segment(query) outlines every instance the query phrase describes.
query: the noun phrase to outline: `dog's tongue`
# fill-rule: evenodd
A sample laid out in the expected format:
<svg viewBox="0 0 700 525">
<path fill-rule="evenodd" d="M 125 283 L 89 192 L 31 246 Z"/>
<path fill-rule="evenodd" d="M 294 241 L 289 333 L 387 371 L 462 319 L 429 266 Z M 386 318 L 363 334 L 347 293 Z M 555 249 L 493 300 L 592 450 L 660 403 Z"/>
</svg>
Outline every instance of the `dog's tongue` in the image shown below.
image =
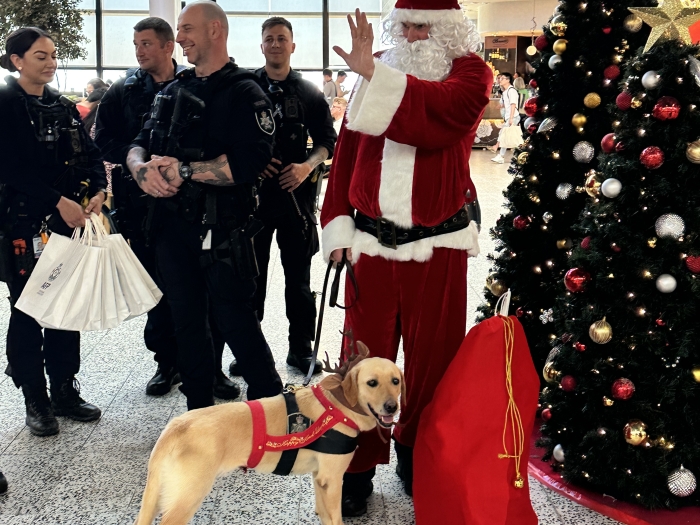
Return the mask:
<svg viewBox="0 0 700 525">
<path fill-rule="evenodd" d="M 394 420 L 393 416 L 383 415 L 381 416 L 380 416 L 383 423 L 388 424 L 394 423 L 393 422 Z"/>
</svg>

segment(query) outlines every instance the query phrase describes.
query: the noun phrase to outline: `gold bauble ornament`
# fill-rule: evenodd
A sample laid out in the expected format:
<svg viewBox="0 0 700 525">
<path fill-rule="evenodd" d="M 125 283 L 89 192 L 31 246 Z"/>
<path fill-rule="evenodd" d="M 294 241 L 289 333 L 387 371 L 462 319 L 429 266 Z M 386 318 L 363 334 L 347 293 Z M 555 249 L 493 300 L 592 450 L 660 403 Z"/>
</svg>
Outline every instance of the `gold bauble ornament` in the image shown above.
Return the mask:
<svg viewBox="0 0 700 525">
<path fill-rule="evenodd" d="M 601 344 L 606 344 L 612 340 L 613 333 L 611 325 L 607 322 L 605 316 L 602 320 L 594 322 L 589 328 L 589 336 L 594 343 Z"/>
<path fill-rule="evenodd" d="M 493 280 L 488 287 L 492 294 L 498 297 L 504 294 L 507 290 L 507 286 L 502 281 L 498 280 Z"/>
<path fill-rule="evenodd" d="M 648 437 L 646 429 L 647 428 L 645 423 L 639 420 L 630 420 L 625 426 L 623 430 L 625 441 L 631 445 L 638 446 L 644 443 Z"/>
<path fill-rule="evenodd" d="M 567 25 L 564 21 L 563 17 L 560 15 L 553 17 L 550 23 L 549 27 L 551 32 L 556 36 L 560 37 L 564 37 L 567 29 Z"/>
<path fill-rule="evenodd" d="M 587 122 L 587 118 L 584 114 L 580 113 L 575 113 L 577 114 L 574 114 L 571 121 L 573 126 L 577 128 L 580 128 L 584 126 Z"/>
<path fill-rule="evenodd" d="M 643 25 L 643 20 L 638 16 L 634 14 L 631 14 L 624 19 L 623 24 L 624 29 L 632 33 L 637 33 L 642 29 Z"/>
<path fill-rule="evenodd" d="M 697 366 L 692 369 L 692 373 L 694 378 L 696 382 L 700 383 L 700 366 Z"/>
<path fill-rule="evenodd" d="M 568 42 L 566 39 L 557 39 L 553 44 L 553 50 L 555 54 L 560 55 L 561 55 L 566 51 Z"/>
<path fill-rule="evenodd" d="M 546 381 L 550 383 L 555 383 L 560 379 L 561 373 L 554 368 L 553 362 L 549 361 L 544 365 L 543 372 L 543 376 Z"/>
<path fill-rule="evenodd" d="M 698 140 L 688 144 L 686 150 L 686 156 L 688 160 L 692 163 L 696 164 L 700 164 L 700 140 Z"/>
<path fill-rule="evenodd" d="M 522 152 L 524 153 L 520 153 L 517 157 L 517 161 L 518 165 L 524 165 L 527 161 L 529 156 L 528 152 Z"/>
<path fill-rule="evenodd" d="M 614 405 L 614 400 L 611 399 L 606 396 L 603 396 L 603 405 L 607 407 L 609 407 Z"/>
<path fill-rule="evenodd" d="M 641 98 L 634 96 L 636 97 L 633 97 L 630 104 L 633 109 L 637 109 L 641 107 L 642 106 L 642 102 Z"/>
<path fill-rule="evenodd" d="M 590 196 L 595 198 L 599 196 L 600 192 L 601 182 L 597 180 L 597 174 L 593 173 L 587 177 L 584 188 L 586 193 Z"/>
<path fill-rule="evenodd" d="M 584 101 L 585 106 L 591 109 L 598 107 L 601 103 L 601 98 L 596 92 L 591 92 L 585 96 Z"/>
</svg>

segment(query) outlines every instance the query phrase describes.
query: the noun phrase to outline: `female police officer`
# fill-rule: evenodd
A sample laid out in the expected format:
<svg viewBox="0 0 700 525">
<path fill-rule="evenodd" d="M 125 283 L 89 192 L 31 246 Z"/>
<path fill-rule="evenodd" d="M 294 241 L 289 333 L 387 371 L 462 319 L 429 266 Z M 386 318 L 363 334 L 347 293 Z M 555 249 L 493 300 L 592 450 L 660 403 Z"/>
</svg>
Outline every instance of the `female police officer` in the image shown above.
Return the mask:
<svg viewBox="0 0 700 525">
<path fill-rule="evenodd" d="M 91 212 L 99 213 L 105 198 L 106 178 L 99 151 L 85 133 L 74 104 L 46 85 L 54 79 L 57 64 L 55 47 L 50 35 L 41 29 L 29 27 L 14 31 L 6 40 L 6 54 L 0 58 L 0 65 L 12 72 L 19 72 L 19 78 L 6 77 L 7 85 L 0 88 L 0 156 L 1 203 L 0 278 L 7 282 L 12 305 L 19 298 L 42 248 L 48 229 L 55 234 L 70 235 L 72 228 L 84 225 L 86 216 Z M 27 414 L 26 421 L 31 433 L 41 436 L 56 434 L 58 430 L 57 415 L 80 421 L 92 421 L 101 417 L 100 409 L 87 403 L 80 397 L 75 378 L 80 362 L 80 333 L 47 329 L 43 332 L 37 321 L 12 306 L 7 339 L 8 374 L 24 394 Z M 47 396 L 44 364 L 50 380 L 51 402 Z M 85 211 L 75 200 L 87 201 Z"/>
</svg>

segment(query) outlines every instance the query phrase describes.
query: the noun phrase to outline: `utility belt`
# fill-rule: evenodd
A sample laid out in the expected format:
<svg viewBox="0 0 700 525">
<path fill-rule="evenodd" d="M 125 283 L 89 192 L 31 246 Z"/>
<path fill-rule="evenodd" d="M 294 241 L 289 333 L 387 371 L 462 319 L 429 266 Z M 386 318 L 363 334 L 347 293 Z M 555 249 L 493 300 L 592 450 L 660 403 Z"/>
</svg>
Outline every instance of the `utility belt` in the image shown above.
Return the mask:
<svg viewBox="0 0 700 525">
<path fill-rule="evenodd" d="M 47 243 L 49 235 L 45 222 L 34 222 L 29 221 L 25 224 L 15 224 L 15 228 L 11 228 L 9 224 L 0 229 L 0 281 L 10 284 L 17 279 L 28 279 Z"/>
<path fill-rule="evenodd" d="M 393 222 L 381 217 L 371 218 L 357 211 L 354 221 L 357 229 L 375 236 L 382 246 L 395 249 L 400 245 L 406 244 L 426 238 L 455 232 L 467 228 L 470 222 L 470 216 L 466 205 L 455 214 L 440 224 L 430 227 L 416 226 L 408 229 L 399 227 Z"/>
<path fill-rule="evenodd" d="M 243 280 L 255 279 L 259 275 L 259 271 L 254 248 L 253 239 L 265 226 L 260 220 L 250 217 L 244 225 L 236 227 L 234 218 L 225 222 L 224 227 L 228 238 L 214 248 L 207 250 L 200 257 L 200 267 L 205 268 L 217 261 L 225 263 L 232 268 L 236 276 Z M 209 229 L 202 238 L 205 243 L 207 237 L 213 235 Z"/>
</svg>

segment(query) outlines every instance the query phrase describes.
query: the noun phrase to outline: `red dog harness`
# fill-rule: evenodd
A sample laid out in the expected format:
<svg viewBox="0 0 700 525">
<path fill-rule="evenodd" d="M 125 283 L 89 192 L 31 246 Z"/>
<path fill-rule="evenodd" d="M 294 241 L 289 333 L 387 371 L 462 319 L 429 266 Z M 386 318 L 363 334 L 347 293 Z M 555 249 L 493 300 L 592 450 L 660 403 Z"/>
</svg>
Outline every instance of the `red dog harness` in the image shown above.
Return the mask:
<svg viewBox="0 0 700 525">
<path fill-rule="evenodd" d="M 265 452 L 283 452 L 288 450 L 301 449 L 316 441 L 336 425 L 343 424 L 358 431 L 360 430 L 354 421 L 350 419 L 328 400 L 321 388 L 316 385 L 310 389 L 325 409 L 324 413 L 305 432 L 276 436 L 271 436 L 267 434 L 265 415 L 262 404 L 258 401 L 245 401 L 251 410 L 253 421 L 253 448 L 247 463 L 247 468 L 253 469 L 259 464 Z"/>
</svg>

